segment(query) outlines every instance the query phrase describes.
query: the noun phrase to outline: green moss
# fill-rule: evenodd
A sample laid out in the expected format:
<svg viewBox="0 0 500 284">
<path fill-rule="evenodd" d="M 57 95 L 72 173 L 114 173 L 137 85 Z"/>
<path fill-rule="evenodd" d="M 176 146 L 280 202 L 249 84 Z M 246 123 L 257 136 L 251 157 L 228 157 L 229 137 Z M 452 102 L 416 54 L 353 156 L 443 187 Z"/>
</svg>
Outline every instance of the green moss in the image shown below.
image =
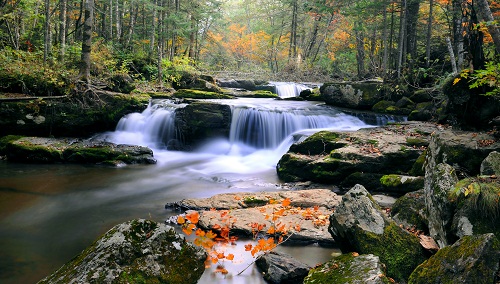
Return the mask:
<svg viewBox="0 0 500 284">
<path fill-rule="evenodd" d="M 487 263 L 488 259 L 472 263 L 470 258 L 477 255 L 477 250 L 484 245 L 485 240 L 484 235 L 478 235 L 476 236 L 465 236 L 460 241 L 460 245 L 455 245 L 442 248 L 433 256 L 416 268 L 407 281 L 411 284 L 427 284 L 434 280 L 439 279 L 439 283 L 448 284 L 453 284 L 458 282 L 460 275 L 455 271 L 449 268 L 458 263 L 465 263 L 469 262 L 475 266 L 467 268 L 468 279 L 481 280 L 477 283 L 493 283 L 495 277 Z M 494 238 L 491 251 L 500 249 L 500 242 Z M 496 264 L 499 264 L 497 259 Z"/>
<path fill-rule="evenodd" d="M 253 196 L 248 196 L 243 199 L 243 201 L 246 205 L 251 207 L 254 206 L 259 206 L 266 205 L 269 201 L 266 199 L 259 199 Z"/>
<path fill-rule="evenodd" d="M 279 96 L 278 95 L 271 92 L 272 91 L 264 90 L 255 90 L 257 91 L 252 91 L 250 96 L 246 95 L 245 97 L 262 98 L 279 98 Z"/>
<path fill-rule="evenodd" d="M 0 155 L 5 155 L 7 154 L 6 149 L 7 145 L 23 137 L 24 136 L 14 135 L 8 135 L 1 138 L 0 139 Z"/>
<path fill-rule="evenodd" d="M 449 193 L 449 200 L 455 202 L 459 208 L 465 206 L 474 213 L 471 215 L 477 215 L 487 219 L 498 220 L 500 217 L 500 184 L 497 180 L 491 179 L 488 177 L 474 177 L 460 180 Z"/>
<path fill-rule="evenodd" d="M 406 143 L 408 146 L 423 147 L 421 146 L 427 147 L 429 144 L 429 142 L 425 139 L 417 137 L 407 137 L 406 139 Z"/>
<path fill-rule="evenodd" d="M 424 167 L 427 151 L 428 150 L 424 150 L 420 156 L 417 159 L 409 172 L 410 175 L 415 176 L 424 176 L 425 172 Z"/>
<path fill-rule="evenodd" d="M 336 149 L 340 148 L 346 145 L 345 143 L 336 142 L 342 137 L 339 133 L 327 131 L 321 131 L 312 135 L 302 142 L 298 144 L 294 144 L 290 147 L 290 151 L 293 152 L 305 155 L 327 155 L 332 151 Z"/>
<path fill-rule="evenodd" d="M 235 97 L 228 95 L 214 92 L 198 90 L 190 89 L 180 89 L 175 94 L 174 92 L 173 97 L 178 98 L 183 98 L 202 99 L 232 99 Z"/>
<path fill-rule="evenodd" d="M 355 247 L 359 248 L 359 251 L 365 254 L 370 253 L 379 256 L 382 263 L 387 266 L 387 275 L 398 281 L 406 281 L 414 269 L 426 259 L 424 252 L 417 237 L 404 231 L 392 221 L 388 226 L 386 226 L 382 235 L 379 235 L 358 229 L 356 233 L 357 237 L 355 241 L 357 242 Z"/>
<path fill-rule="evenodd" d="M 399 175 L 390 174 L 392 175 L 385 175 L 380 178 L 380 182 L 383 186 L 390 187 L 397 187 L 402 185 L 401 178 Z"/>
<path fill-rule="evenodd" d="M 346 253 L 336 257 L 322 265 L 315 268 L 311 269 L 308 275 L 304 280 L 304 284 L 328 284 L 361 283 L 366 280 L 367 273 L 370 273 L 370 267 L 365 267 L 360 269 L 357 265 L 356 259 L 357 258 L 350 253 Z M 385 275 L 379 275 L 380 280 L 384 283 L 391 283 Z M 362 257 L 361 255 L 356 257 Z"/>
</svg>

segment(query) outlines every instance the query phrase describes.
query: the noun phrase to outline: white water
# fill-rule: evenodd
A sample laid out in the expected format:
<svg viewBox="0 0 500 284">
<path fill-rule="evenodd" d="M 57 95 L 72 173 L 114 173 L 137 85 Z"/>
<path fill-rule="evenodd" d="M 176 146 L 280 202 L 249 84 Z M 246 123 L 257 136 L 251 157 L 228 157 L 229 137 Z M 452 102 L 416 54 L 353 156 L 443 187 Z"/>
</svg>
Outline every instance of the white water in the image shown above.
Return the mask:
<svg viewBox="0 0 500 284">
<path fill-rule="evenodd" d="M 276 92 L 279 97 L 284 98 L 298 97 L 299 96 L 301 91 L 305 90 L 310 88 L 303 84 L 296 83 L 290 82 L 269 82 L 276 87 Z"/>
<path fill-rule="evenodd" d="M 232 108 L 232 119 L 229 139 L 219 139 L 207 141 L 204 145 L 192 152 L 169 151 L 166 146 L 175 141 L 179 142 L 175 132 L 175 109 L 183 106 L 173 105 L 167 101 L 157 101 L 150 105 L 144 112 L 130 114 L 121 119 L 115 131 L 106 135 L 108 141 L 120 144 L 130 144 L 147 146 L 153 149 L 155 157 L 160 165 L 184 160 L 197 162 L 190 165 L 187 170 L 198 175 L 216 175 L 226 173 L 249 174 L 274 169 L 281 156 L 287 151 L 289 147 L 298 137 L 311 134 L 322 129 L 354 131 L 361 128 L 369 126 L 356 117 L 344 114 L 333 108 L 326 107 L 318 103 L 289 101 L 282 101 L 270 99 L 238 99 L 234 100 L 211 100 L 218 103 L 229 104 Z"/>
</svg>

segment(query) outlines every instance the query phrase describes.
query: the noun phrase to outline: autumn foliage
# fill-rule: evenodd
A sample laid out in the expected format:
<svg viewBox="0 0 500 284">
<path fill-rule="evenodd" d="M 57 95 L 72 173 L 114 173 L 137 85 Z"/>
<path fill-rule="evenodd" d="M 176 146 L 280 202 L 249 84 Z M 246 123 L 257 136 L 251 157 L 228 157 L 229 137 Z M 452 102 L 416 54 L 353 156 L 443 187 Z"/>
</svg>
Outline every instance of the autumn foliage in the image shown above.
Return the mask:
<svg viewBox="0 0 500 284">
<path fill-rule="evenodd" d="M 270 199 L 267 204 L 273 207 L 270 213 L 264 206 L 259 210 L 266 220 L 270 222 L 270 226 L 263 223 L 255 222 L 248 224 L 251 229 L 252 239 L 255 243 L 248 243 L 244 245 L 244 250 L 250 253 L 252 257 L 257 258 L 289 240 L 291 236 L 301 230 L 300 224 L 294 224 L 286 223 L 281 220 L 285 215 L 293 215 L 302 216 L 302 219 L 312 223 L 317 227 L 328 225 L 328 215 L 324 215 L 317 206 L 310 208 L 291 207 L 291 200 L 287 198 L 281 201 Z M 187 235 L 195 235 L 194 244 L 205 248 L 208 254 L 206 265 L 217 264 L 216 272 L 224 274 L 228 273 L 223 264 L 223 260 L 233 261 L 235 257 L 234 254 L 226 254 L 225 249 L 228 245 L 233 246 L 237 246 L 238 237 L 231 234 L 231 230 L 234 226 L 236 218 L 231 215 L 231 210 L 223 210 L 218 211 L 220 218 L 220 224 L 212 225 L 208 231 L 199 227 L 200 214 L 196 210 L 177 217 L 177 222 L 182 228 L 183 232 Z"/>
</svg>

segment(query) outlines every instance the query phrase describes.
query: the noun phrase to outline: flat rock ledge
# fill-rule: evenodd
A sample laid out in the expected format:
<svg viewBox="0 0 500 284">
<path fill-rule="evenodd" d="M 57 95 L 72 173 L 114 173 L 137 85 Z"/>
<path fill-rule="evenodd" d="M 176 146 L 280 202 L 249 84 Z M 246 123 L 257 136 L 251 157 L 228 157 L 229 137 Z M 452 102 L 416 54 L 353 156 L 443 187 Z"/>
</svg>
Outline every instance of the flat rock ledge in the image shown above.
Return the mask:
<svg viewBox="0 0 500 284">
<path fill-rule="evenodd" d="M 153 156 L 153 151 L 146 147 L 141 146 L 116 144 L 108 142 L 95 140 L 87 140 L 75 138 L 56 138 L 34 137 L 17 137 L 13 136 L 13 139 L 8 141 L 5 146 L 6 157 L 10 161 L 17 162 L 40 163 L 83 163 L 106 164 L 115 166 L 119 166 L 125 164 L 155 164 L 156 162 Z"/>
<path fill-rule="evenodd" d="M 201 211 L 198 226 L 208 230 L 220 226 L 229 226 L 232 234 L 243 236 L 252 236 L 252 222 L 265 225 L 261 233 L 265 233 L 273 225 L 271 221 L 272 217 L 266 219 L 266 215 L 270 216 L 281 209 L 281 202 L 287 198 L 292 202 L 284 215 L 279 217 L 275 224 L 282 223 L 287 229 L 289 238 L 287 243 L 298 243 L 303 244 L 314 243 L 327 246 L 335 243 L 328 230 L 328 218 L 340 201 L 342 197 L 327 189 L 312 189 L 307 190 L 251 193 L 237 193 L 219 194 L 209 198 L 199 199 L 187 199 L 171 204 L 167 204 L 166 207 Z M 268 204 L 272 200 L 276 203 Z M 295 229 L 300 227 L 300 231 Z"/>
</svg>

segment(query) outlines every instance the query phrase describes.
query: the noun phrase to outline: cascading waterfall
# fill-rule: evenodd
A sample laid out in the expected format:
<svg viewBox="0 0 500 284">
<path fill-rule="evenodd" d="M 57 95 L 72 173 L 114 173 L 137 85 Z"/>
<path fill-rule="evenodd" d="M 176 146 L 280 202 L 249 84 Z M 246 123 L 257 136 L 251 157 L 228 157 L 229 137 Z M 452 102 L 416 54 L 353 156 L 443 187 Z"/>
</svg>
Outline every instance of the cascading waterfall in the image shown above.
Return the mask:
<svg viewBox="0 0 500 284">
<path fill-rule="evenodd" d="M 320 129 L 333 128 L 339 130 L 354 130 L 367 126 L 362 121 L 354 117 L 337 112 L 329 115 L 323 114 L 316 115 L 310 114 L 305 110 L 283 112 L 285 111 L 273 111 L 242 107 L 234 107 L 233 112 L 230 134 L 230 143 L 243 143 L 259 149 L 273 149 L 277 147 L 289 136 L 297 131 L 309 129 Z"/>
<path fill-rule="evenodd" d="M 115 132 L 109 134 L 107 138 L 116 143 L 123 144 L 129 144 L 142 145 L 157 149 L 164 148 L 168 148 L 175 143 L 179 143 L 175 127 L 175 109 L 185 105 L 175 104 L 167 100 L 162 101 L 150 102 L 147 108 L 141 113 L 132 113 L 127 115 L 120 119 Z"/>
<path fill-rule="evenodd" d="M 271 82 L 271 84 L 275 86 L 276 90 L 276 94 L 281 98 L 285 98 L 298 97 L 303 90 L 311 89 L 305 85 L 296 83 L 288 82 Z"/>
</svg>

